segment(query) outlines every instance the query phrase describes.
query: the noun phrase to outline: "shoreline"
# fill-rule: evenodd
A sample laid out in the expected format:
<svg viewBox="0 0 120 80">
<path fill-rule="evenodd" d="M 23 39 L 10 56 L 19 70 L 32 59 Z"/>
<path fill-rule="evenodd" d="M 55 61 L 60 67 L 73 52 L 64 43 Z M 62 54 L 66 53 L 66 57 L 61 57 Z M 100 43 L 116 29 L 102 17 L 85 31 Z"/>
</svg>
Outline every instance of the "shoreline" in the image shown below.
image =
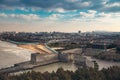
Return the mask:
<svg viewBox="0 0 120 80">
<path fill-rule="evenodd" d="M 6 73 L 18 72 L 18 71 L 29 70 L 29 69 L 32 69 L 37 67 L 48 65 L 50 64 L 56 63 L 60 61 L 58 59 L 57 60 L 45 61 L 36 64 L 31 64 L 30 60 L 29 60 L 26 62 L 23 61 L 23 62 L 18 63 L 17 64 L 15 63 L 9 67 L 4 67 L 0 69 L 0 73 L 4 73 L 5 72 Z M 45 51 L 46 54 L 46 51 L 45 50 L 48 50 L 50 52 L 50 50 L 45 47 L 45 45 L 37 45 L 37 48 L 36 48 L 36 44 L 24 44 L 25 45 L 28 47 L 28 45 L 34 45 L 32 46 L 34 48 L 35 47 L 36 49 L 41 50 L 41 51 Z M 19 47 L 18 45 L 23 45 L 23 44 L 17 44 L 15 42 L 11 42 L 11 41 L 3 41 L 8 43 L 8 46 L 10 44 L 16 45 L 17 47 Z M 23 48 L 22 46 L 21 48 Z M 25 47 L 24 49 L 26 49 Z M 28 48 L 27 49 L 28 50 Z M 30 50 L 30 49 L 29 49 Z M 51 51 L 52 52 L 52 51 Z M 48 52 L 47 52 L 48 53 Z M 30 57 L 30 56 L 29 56 Z"/>
<path fill-rule="evenodd" d="M 19 63 L 30 60 L 30 57 L 31 53 L 35 53 L 33 51 L 26 49 L 21 48 L 19 47 L 15 44 L 8 41 L 6 41 L 0 40 L 0 69 L 3 68 L 9 67 L 15 65 L 13 64 Z"/>
<path fill-rule="evenodd" d="M 32 44 L 41 44 L 37 42 L 20 42 L 8 40 L 5 42 L 9 42 L 14 44 L 19 45 Z"/>
</svg>

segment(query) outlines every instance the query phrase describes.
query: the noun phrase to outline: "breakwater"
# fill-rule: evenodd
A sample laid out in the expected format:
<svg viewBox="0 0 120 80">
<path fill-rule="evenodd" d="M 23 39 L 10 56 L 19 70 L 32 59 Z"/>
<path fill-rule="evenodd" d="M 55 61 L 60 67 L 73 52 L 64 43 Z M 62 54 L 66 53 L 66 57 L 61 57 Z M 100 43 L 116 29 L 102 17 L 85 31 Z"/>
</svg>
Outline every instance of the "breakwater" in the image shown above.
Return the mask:
<svg viewBox="0 0 120 80">
<path fill-rule="evenodd" d="M 55 63 L 60 61 L 58 60 L 51 60 L 47 61 L 39 62 L 34 64 L 33 63 L 32 65 L 30 61 L 27 61 L 22 63 L 14 64 L 15 65 L 7 68 L 0 69 L 0 73 L 11 73 L 21 71 L 28 70 L 38 67 L 50 64 Z"/>
</svg>

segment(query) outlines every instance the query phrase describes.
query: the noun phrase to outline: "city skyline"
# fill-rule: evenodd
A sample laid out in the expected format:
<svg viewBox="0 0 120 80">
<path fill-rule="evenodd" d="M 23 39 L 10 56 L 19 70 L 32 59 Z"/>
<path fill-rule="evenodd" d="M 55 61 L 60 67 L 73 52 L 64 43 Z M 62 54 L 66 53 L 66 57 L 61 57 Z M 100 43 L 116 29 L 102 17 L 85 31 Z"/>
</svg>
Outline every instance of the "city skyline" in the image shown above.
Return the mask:
<svg viewBox="0 0 120 80">
<path fill-rule="evenodd" d="M 55 0 L 15 0 L 17 1 L 9 0 L 1 0 L 0 3 L 0 32 L 3 31 L 19 31 L 36 32 L 43 31 L 48 32 L 52 31 L 69 32 L 75 32 L 79 30 L 84 31 L 82 32 L 89 31 L 110 31 L 119 32 L 120 30 L 120 22 L 119 24 L 120 18 L 120 0 L 59 0 L 61 1 Z"/>
</svg>

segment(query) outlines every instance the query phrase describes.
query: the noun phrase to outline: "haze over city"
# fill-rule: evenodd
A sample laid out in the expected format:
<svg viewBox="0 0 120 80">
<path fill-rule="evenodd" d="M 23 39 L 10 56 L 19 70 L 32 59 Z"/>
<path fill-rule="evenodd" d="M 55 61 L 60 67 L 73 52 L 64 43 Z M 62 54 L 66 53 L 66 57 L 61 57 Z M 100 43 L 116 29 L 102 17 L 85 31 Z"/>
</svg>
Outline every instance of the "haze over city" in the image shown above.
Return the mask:
<svg viewBox="0 0 120 80">
<path fill-rule="evenodd" d="M 70 32 L 74 32 L 80 30 L 84 32 L 85 31 L 94 31 L 98 30 L 103 31 L 112 31 L 119 32 L 120 30 L 120 23 L 119 25 L 120 17 L 120 0 L 0 0 L 0 32 L 7 31 L 25 31 L 29 32 L 46 31 L 53 31 Z"/>
</svg>

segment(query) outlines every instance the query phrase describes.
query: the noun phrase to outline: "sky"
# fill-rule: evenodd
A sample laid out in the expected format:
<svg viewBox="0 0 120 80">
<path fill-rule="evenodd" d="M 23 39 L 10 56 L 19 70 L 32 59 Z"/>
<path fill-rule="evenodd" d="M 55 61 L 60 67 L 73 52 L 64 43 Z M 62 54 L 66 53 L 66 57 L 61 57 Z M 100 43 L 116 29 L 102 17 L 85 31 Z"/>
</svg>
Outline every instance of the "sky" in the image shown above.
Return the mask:
<svg viewBox="0 0 120 80">
<path fill-rule="evenodd" d="M 45 31 L 49 32 L 53 31 L 68 32 L 76 32 L 79 30 L 84 31 L 82 32 L 91 31 L 109 31 L 120 32 L 120 0 L 0 0 L 0 32 L 7 31 L 15 31 L 22 32 L 20 31 L 31 32 L 41 32 Z"/>
</svg>

